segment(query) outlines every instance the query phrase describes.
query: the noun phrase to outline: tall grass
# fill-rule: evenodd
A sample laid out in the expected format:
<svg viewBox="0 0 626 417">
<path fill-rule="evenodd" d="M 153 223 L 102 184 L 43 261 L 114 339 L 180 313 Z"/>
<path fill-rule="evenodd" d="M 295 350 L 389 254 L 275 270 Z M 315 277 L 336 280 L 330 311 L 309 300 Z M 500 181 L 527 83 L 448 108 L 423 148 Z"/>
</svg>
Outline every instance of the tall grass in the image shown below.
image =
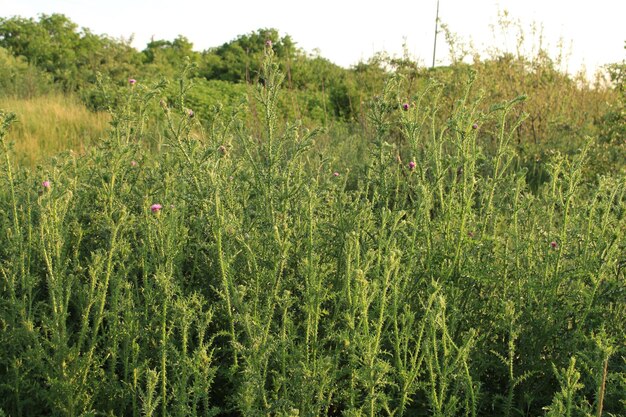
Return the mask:
<svg viewBox="0 0 626 417">
<path fill-rule="evenodd" d="M 6 145 L 13 116 L 3 113 L 0 242 L 0 409 L 12 416 L 58 415 L 235 416 L 378 416 L 579 415 L 621 413 L 626 402 L 625 323 L 626 184 L 622 176 L 605 176 L 592 186 L 582 174 L 588 157 L 588 146 L 571 157 L 557 154 L 550 160 L 546 182 L 531 190 L 516 163 L 515 134 L 525 117 L 516 111 L 526 97 L 513 97 L 486 107 L 473 93 L 473 75 L 451 108 L 440 106 L 445 85 L 435 82 L 409 96 L 405 77 L 393 77 L 369 107 L 365 154 L 361 160 L 341 160 L 331 151 L 320 155 L 314 143 L 320 132 L 307 130 L 297 121 L 282 124 L 278 109 L 282 79 L 270 43 L 253 99 L 260 125 L 250 128 L 246 114 L 226 116 L 216 106 L 207 127 L 187 106 L 188 79 L 179 79 L 177 97 L 162 104 L 165 129 L 156 154 L 146 153 L 145 109 L 159 101 L 164 85 L 125 88 L 120 107 L 113 109 L 110 137 L 83 155 L 72 154 L 36 169 L 16 169 Z M 484 136 L 495 139 L 491 148 L 482 145 Z"/>
<path fill-rule="evenodd" d="M 86 148 L 95 144 L 105 134 L 109 120 L 107 114 L 90 112 L 79 100 L 70 95 L 58 93 L 28 98 L 0 97 L 0 108 L 12 109 L 19 121 L 13 125 L 11 139 L 14 144 L 15 153 L 19 156 L 19 162 L 31 167 L 49 157 L 62 151 L 73 150 L 81 154 Z"/>
</svg>

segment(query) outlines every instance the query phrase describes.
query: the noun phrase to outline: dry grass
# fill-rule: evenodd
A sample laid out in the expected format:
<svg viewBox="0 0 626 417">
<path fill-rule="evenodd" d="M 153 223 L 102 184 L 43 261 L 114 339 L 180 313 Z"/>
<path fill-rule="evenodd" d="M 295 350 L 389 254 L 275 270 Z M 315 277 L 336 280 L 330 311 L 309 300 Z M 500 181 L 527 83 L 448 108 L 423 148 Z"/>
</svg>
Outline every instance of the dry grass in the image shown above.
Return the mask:
<svg viewBox="0 0 626 417">
<path fill-rule="evenodd" d="M 109 115 L 102 113 L 94 113 L 88 110 L 75 97 L 59 94 L 55 94 L 26 99 L 7 97 L 0 97 L 0 108 L 15 113 L 18 118 L 18 123 L 14 124 L 9 135 L 9 141 L 14 142 L 14 150 L 19 163 L 33 166 L 44 158 L 65 150 L 72 150 L 80 153 L 89 145 L 95 143 L 104 133 L 108 126 Z"/>
</svg>

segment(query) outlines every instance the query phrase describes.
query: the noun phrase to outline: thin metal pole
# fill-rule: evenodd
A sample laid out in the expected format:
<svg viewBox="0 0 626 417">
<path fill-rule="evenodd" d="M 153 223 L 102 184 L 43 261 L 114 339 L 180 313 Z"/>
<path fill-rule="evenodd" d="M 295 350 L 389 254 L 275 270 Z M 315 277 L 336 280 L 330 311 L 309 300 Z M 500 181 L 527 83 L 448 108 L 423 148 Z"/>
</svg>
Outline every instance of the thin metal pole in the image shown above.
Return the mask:
<svg viewBox="0 0 626 417">
<path fill-rule="evenodd" d="M 435 64 L 436 48 L 437 44 L 438 26 L 439 5 L 439 0 L 437 0 L 436 18 L 435 25 L 434 45 L 433 51 L 432 68 L 434 68 Z"/>
</svg>

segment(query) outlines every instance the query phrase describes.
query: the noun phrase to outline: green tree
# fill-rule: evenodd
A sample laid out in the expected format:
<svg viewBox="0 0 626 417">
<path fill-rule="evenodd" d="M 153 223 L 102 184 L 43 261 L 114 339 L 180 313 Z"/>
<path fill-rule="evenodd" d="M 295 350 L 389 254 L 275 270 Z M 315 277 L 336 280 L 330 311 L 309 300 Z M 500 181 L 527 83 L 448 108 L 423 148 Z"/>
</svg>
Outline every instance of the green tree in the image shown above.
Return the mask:
<svg viewBox="0 0 626 417">
<path fill-rule="evenodd" d="M 241 35 L 234 40 L 204 53 L 200 74 L 208 79 L 216 79 L 234 82 L 250 81 L 258 77 L 264 50 L 266 46 L 266 42 L 270 41 L 276 58 L 283 67 L 287 61 L 293 59 L 297 51 L 295 44 L 288 35 L 281 37 L 276 29 L 259 29 L 246 35 Z"/>
<path fill-rule="evenodd" d="M 187 58 L 194 63 L 198 63 L 203 55 L 193 50 L 193 43 L 189 41 L 186 37 L 180 35 L 172 41 L 162 40 L 153 40 L 147 44 L 146 48 L 142 51 L 143 61 L 146 65 L 145 69 L 147 73 L 167 77 L 173 77 L 180 69 Z"/>
<path fill-rule="evenodd" d="M 60 83 L 66 91 L 74 91 L 88 84 L 94 83 L 98 71 L 116 79 L 129 76 L 139 62 L 137 52 L 130 46 L 128 41 L 118 40 L 94 34 L 87 29 L 79 29 L 78 25 L 62 14 L 42 15 L 37 20 L 14 17 L 0 20 L 0 46 L 10 51 L 12 55 L 24 57 L 29 63 L 51 75 L 55 83 Z"/>
<path fill-rule="evenodd" d="M 23 98 L 28 98 L 47 93 L 54 89 L 51 78 L 40 70 L 31 65 L 23 57 L 15 57 L 7 50 L 0 47 L 0 96 L 13 96 Z"/>
<path fill-rule="evenodd" d="M 52 74 L 55 81 L 62 82 L 69 87 L 73 85 L 77 67 L 76 51 L 80 38 L 77 25 L 64 16 L 59 14 L 41 15 L 39 21 L 17 17 L 0 20 L 0 46 L 7 48 L 16 56 L 23 56 L 32 64 Z"/>
</svg>

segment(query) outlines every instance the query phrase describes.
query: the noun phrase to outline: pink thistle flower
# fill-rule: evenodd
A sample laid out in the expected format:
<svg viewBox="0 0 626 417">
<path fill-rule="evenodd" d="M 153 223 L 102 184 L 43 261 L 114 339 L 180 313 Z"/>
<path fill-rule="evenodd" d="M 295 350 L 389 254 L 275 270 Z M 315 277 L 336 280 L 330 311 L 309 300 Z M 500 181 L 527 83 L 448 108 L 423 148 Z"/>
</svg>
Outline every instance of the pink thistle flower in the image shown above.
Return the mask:
<svg viewBox="0 0 626 417">
<path fill-rule="evenodd" d="M 335 172 L 337 171 L 333 172 L 333 176 L 338 177 L 340 175 L 339 172 Z"/>
<path fill-rule="evenodd" d="M 408 164 L 409 169 L 412 170 L 416 167 L 416 162 L 412 161 L 411 160 Z"/>
<path fill-rule="evenodd" d="M 402 106 L 402 107 L 404 111 L 408 111 L 410 107 L 410 104 L 408 103 L 404 103 Z"/>
<path fill-rule="evenodd" d="M 130 163 L 131 166 L 133 167 L 137 166 L 137 162 L 134 160 L 133 159 Z"/>
<path fill-rule="evenodd" d="M 272 44 L 273 45 L 271 40 L 269 38 L 267 41 L 266 39 L 265 45 L 266 47 L 271 48 L 272 48 Z"/>
<path fill-rule="evenodd" d="M 191 109 L 187 109 L 187 113 L 189 118 L 193 118 L 195 114 L 193 110 Z"/>
<path fill-rule="evenodd" d="M 552 249 L 556 249 L 558 246 L 558 245 L 556 241 L 552 241 L 550 244 L 550 245 Z"/>
<path fill-rule="evenodd" d="M 50 189 L 51 185 L 51 182 L 48 180 L 46 180 L 42 182 L 42 187 L 47 190 Z"/>
<path fill-rule="evenodd" d="M 476 123 L 475 122 L 472 126 L 472 130 L 473 128 L 474 130 L 478 128 L 478 124 Z"/>
<path fill-rule="evenodd" d="M 157 213 L 162 209 L 162 205 L 157 203 L 150 206 L 150 208 L 153 213 Z"/>
</svg>

